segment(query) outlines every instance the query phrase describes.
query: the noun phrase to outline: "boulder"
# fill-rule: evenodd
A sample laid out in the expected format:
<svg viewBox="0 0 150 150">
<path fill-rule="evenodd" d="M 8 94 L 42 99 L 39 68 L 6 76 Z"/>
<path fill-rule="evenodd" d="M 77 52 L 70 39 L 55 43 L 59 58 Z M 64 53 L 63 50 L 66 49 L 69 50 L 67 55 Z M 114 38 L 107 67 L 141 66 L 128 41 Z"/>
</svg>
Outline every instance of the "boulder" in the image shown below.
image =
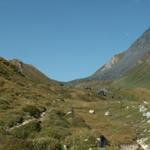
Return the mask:
<svg viewBox="0 0 150 150">
<path fill-rule="evenodd" d="M 100 137 L 96 138 L 96 143 L 97 147 L 102 148 L 104 148 L 109 145 L 109 141 L 108 140 L 104 135 L 100 135 Z"/>
<path fill-rule="evenodd" d="M 68 150 L 68 146 L 66 145 L 64 145 L 63 148 L 64 150 Z"/>
<path fill-rule="evenodd" d="M 89 111 L 90 114 L 95 114 L 95 110 L 91 109 Z"/>
<path fill-rule="evenodd" d="M 107 116 L 111 116 L 111 113 L 108 111 L 106 111 L 104 115 Z"/>
<path fill-rule="evenodd" d="M 97 94 L 101 96 L 108 96 L 109 91 L 107 89 L 103 88 L 98 90 Z"/>
</svg>

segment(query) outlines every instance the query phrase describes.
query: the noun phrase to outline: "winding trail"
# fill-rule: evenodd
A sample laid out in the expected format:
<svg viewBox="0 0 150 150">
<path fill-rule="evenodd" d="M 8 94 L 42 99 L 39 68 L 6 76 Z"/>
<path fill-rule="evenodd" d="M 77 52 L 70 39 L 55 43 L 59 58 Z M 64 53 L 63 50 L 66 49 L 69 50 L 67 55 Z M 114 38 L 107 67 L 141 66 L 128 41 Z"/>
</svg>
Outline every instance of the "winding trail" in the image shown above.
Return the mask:
<svg viewBox="0 0 150 150">
<path fill-rule="evenodd" d="M 43 122 L 44 119 L 46 115 L 46 111 L 42 112 L 39 118 L 34 118 L 26 120 L 19 124 L 8 129 L 7 130 L 7 131 L 11 131 L 17 128 L 19 128 L 25 125 L 31 123 L 29 122 L 38 121 Z"/>
</svg>

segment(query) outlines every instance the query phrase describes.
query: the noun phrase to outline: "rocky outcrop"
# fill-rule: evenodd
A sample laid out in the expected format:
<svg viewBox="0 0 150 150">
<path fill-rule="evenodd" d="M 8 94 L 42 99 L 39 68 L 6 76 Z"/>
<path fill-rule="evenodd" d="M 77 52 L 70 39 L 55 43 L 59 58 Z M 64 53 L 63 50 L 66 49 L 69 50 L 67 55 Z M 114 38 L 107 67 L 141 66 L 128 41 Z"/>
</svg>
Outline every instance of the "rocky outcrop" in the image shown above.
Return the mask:
<svg viewBox="0 0 150 150">
<path fill-rule="evenodd" d="M 98 95 L 101 96 L 106 96 L 110 93 L 109 92 L 106 88 L 101 88 L 103 89 L 99 89 L 97 92 Z"/>
<path fill-rule="evenodd" d="M 140 145 L 135 143 L 136 144 L 123 144 L 119 146 L 119 149 L 122 150 L 143 150 L 143 149 Z"/>
</svg>

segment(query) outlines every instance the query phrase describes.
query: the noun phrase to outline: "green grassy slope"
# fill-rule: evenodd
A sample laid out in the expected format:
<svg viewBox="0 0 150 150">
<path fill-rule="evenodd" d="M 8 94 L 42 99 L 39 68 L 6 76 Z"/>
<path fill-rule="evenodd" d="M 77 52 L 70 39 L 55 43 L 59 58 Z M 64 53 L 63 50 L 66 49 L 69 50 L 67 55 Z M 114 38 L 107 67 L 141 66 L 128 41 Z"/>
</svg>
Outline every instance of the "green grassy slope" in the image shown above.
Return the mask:
<svg viewBox="0 0 150 150">
<path fill-rule="evenodd" d="M 71 150 L 86 150 L 91 148 L 94 150 L 98 149 L 95 143 L 97 137 L 98 137 L 102 134 L 110 141 L 110 145 L 105 149 L 112 150 L 117 150 L 120 144 L 133 144 L 137 138 L 141 138 L 143 136 L 149 136 L 149 133 L 144 132 L 145 128 L 149 129 L 147 123 L 143 121 L 143 117 L 139 111 L 139 105 L 143 105 L 143 99 L 149 103 L 150 90 L 142 89 L 124 89 L 114 88 L 110 86 L 110 82 L 104 84 L 109 86 L 111 93 L 106 97 L 97 95 L 96 90 L 97 87 L 94 89 L 67 87 L 63 87 L 58 84 L 48 83 L 50 84 L 44 84 L 36 82 L 17 72 L 17 68 L 8 61 L 1 58 L 0 61 L 0 150 L 63 150 L 63 145 L 68 145 Z M 97 85 L 98 87 L 102 87 L 105 85 L 94 82 L 88 85 Z M 91 109 L 95 110 L 95 114 L 90 114 L 89 111 Z M 109 111 L 110 115 L 106 115 L 104 114 Z"/>
<path fill-rule="evenodd" d="M 117 84 L 118 84 L 122 86 L 137 87 L 145 87 L 150 88 L 150 53 L 146 53 L 144 57 L 140 60 L 138 64 L 136 64 L 136 66 L 127 72 L 125 73 L 123 77 L 120 77 L 122 78 L 114 83 Z"/>
</svg>

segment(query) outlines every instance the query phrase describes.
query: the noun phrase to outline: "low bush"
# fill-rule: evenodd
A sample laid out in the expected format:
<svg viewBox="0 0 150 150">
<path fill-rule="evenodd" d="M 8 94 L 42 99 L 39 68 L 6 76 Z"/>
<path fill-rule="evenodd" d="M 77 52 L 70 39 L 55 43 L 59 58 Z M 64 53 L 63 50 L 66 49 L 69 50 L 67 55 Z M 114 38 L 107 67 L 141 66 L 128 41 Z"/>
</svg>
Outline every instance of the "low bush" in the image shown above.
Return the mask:
<svg viewBox="0 0 150 150">
<path fill-rule="evenodd" d="M 36 118 L 39 118 L 41 113 L 40 108 L 39 110 L 36 106 L 30 105 L 28 105 L 22 109 L 24 110 L 22 111 L 27 112 L 32 116 Z"/>
<path fill-rule="evenodd" d="M 32 135 L 34 135 L 34 133 L 40 132 L 41 128 L 41 126 L 39 122 L 35 121 L 31 122 L 21 127 L 15 129 L 10 133 L 16 138 L 18 138 L 25 139 Z"/>
<path fill-rule="evenodd" d="M 17 117 L 12 117 L 8 123 L 7 126 L 10 128 L 17 125 L 18 124 L 22 123 L 24 119 L 23 118 L 22 116 L 15 116 Z"/>
</svg>

